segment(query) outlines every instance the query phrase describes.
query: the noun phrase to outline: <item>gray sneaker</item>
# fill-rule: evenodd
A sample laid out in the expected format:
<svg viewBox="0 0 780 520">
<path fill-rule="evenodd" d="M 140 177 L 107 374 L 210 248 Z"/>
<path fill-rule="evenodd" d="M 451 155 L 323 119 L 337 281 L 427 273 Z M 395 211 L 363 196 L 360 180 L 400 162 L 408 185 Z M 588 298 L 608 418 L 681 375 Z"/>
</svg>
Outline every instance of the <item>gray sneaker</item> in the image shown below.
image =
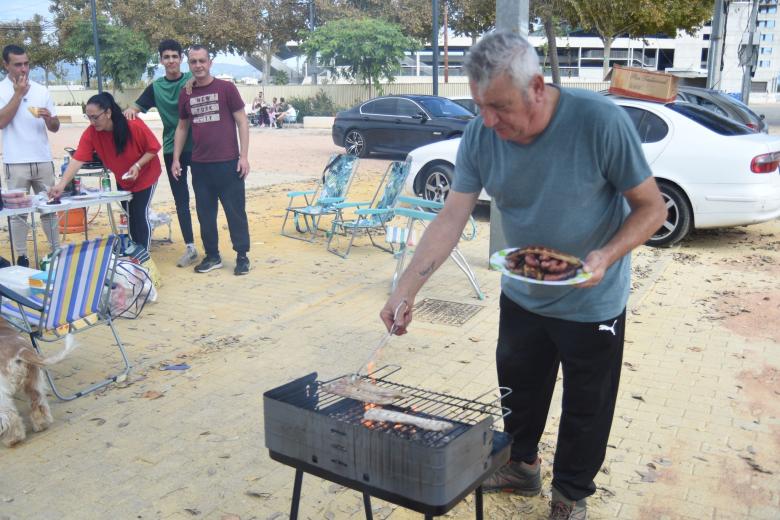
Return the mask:
<svg viewBox="0 0 780 520">
<path fill-rule="evenodd" d="M 537 459 L 536 463 L 531 465 L 521 462 L 513 462 L 511 461 L 497 471 L 483 482 L 482 486 L 485 493 L 496 492 L 503 492 L 512 493 L 523 496 L 531 496 L 538 495 L 541 491 L 541 459 Z"/>
<path fill-rule="evenodd" d="M 554 487 L 552 489 L 551 511 L 549 516 L 549 520 L 587 520 L 587 514 L 586 499 L 582 499 L 575 501 L 569 499 Z"/>
<path fill-rule="evenodd" d="M 196 261 L 198 257 L 198 253 L 196 248 L 189 244 L 186 248 L 184 253 L 177 262 L 177 267 L 185 267 L 191 265 Z"/>
</svg>

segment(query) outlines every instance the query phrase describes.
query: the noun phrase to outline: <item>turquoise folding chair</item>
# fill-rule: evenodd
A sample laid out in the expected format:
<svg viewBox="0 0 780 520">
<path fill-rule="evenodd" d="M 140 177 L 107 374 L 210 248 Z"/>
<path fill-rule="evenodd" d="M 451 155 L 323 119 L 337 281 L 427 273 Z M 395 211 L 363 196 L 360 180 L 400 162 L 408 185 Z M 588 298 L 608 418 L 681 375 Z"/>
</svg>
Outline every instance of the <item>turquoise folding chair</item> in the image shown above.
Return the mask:
<svg viewBox="0 0 780 520">
<path fill-rule="evenodd" d="M 407 218 L 406 231 L 400 234 L 400 250 L 394 255 L 397 261 L 396 268 L 393 274 L 390 290 L 394 290 L 403 271 L 407 255 L 414 247 L 407 241 L 412 235 L 415 224 L 419 222 L 424 227 L 435 219 L 438 213 L 445 205 L 441 202 L 418 198 L 401 196 L 397 198 L 399 204 L 405 204 L 409 207 L 396 207 L 394 211 L 395 216 Z M 476 276 L 465 257 L 456 246 L 449 255 L 458 268 L 464 273 L 475 292 L 478 299 L 483 300 L 485 297 L 481 290 Z M 468 233 L 463 232 L 462 239 L 470 240 L 476 237 L 476 225 L 471 216 L 469 222 L 471 229 Z"/>
<path fill-rule="evenodd" d="M 130 366 L 126 353 L 113 323 L 109 308 L 110 289 L 117 260 L 115 250 L 119 239 L 114 235 L 74 244 L 66 244 L 55 252 L 49 269 L 45 288 L 41 294 L 24 294 L 0 284 L 2 299 L 0 314 L 12 325 L 29 335 L 35 350 L 41 352 L 39 342 L 52 342 L 64 339 L 67 334 L 79 333 L 98 325 L 105 324 L 109 326 L 124 363 L 123 372 L 69 395 L 64 395 L 58 390 L 48 368 L 45 372 L 54 393 L 61 400 L 72 400 L 112 383 L 129 372 Z"/>
<path fill-rule="evenodd" d="M 393 217 L 393 209 L 400 194 L 410 170 L 408 162 L 393 161 L 388 167 L 371 201 L 365 202 L 344 202 L 335 205 L 336 212 L 326 246 L 327 250 L 343 258 L 347 257 L 358 232 L 367 234 L 373 246 L 388 252 L 393 252 L 392 247 L 388 248 L 381 245 L 374 240 L 374 235 L 385 233 L 385 226 Z M 348 237 L 347 247 L 344 252 L 339 252 L 333 241 L 338 236 Z M 354 209 L 354 218 L 345 218 L 344 209 Z"/>
<path fill-rule="evenodd" d="M 288 192 L 289 200 L 282 226 L 281 234 L 287 237 L 312 242 L 320 230 L 319 222 L 322 217 L 328 215 L 335 215 L 336 211 L 335 205 L 344 201 L 353 179 L 358 163 L 358 157 L 344 154 L 334 154 L 330 159 L 323 173 L 322 181 L 318 183 L 318 187 L 314 190 Z M 297 234 L 293 234 L 285 228 L 291 215 Z M 300 203 L 302 197 L 303 205 L 295 205 Z"/>
</svg>

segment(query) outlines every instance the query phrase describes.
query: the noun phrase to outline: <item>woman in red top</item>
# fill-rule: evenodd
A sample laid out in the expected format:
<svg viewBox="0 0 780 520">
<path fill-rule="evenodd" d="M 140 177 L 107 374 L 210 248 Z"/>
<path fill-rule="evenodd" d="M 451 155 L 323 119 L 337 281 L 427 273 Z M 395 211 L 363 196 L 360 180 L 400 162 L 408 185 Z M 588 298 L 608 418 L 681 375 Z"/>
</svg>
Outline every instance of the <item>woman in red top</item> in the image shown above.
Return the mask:
<svg viewBox="0 0 780 520">
<path fill-rule="evenodd" d="M 60 181 L 48 192 L 52 198 L 59 198 L 65 187 L 73 178 L 84 163 L 92 160 L 95 151 L 107 169 L 113 171 L 118 188 L 130 191 L 133 195 L 131 201 L 122 203 L 128 215 L 128 227 L 130 236 L 133 241 L 149 249 L 151 233 L 151 228 L 148 218 L 149 205 L 161 172 L 161 165 L 157 154 L 161 148 L 160 142 L 141 119 L 128 120 L 109 93 L 104 92 L 91 97 L 88 101 L 85 110 L 90 125 L 81 137 L 78 147 Z"/>
</svg>

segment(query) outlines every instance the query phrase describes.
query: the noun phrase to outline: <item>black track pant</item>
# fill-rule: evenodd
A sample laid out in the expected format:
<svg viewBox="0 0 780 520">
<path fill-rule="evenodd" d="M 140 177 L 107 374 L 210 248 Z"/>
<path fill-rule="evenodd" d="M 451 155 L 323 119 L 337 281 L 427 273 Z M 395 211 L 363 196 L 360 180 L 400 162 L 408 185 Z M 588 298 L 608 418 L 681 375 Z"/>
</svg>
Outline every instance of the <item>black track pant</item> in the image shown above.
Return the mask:
<svg viewBox="0 0 780 520">
<path fill-rule="evenodd" d="M 563 391 L 562 412 L 553 469 L 553 486 L 570 499 L 578 500 L 594 493 L 596 489 L 593 481 L 603 462 L 614 412 L 620 376 L 624 338 L 625 312 L 604 322 L 584 323 L 545 317 L 527 311 L 502 294 L 498 343 L 496 357 L 499 385 L 511 388 L 512 392 L 502 403 L 512 411 L 505 421 L 505 430 L 513 436 L 512 459 L 530 462 L 536 459 L 540 439 L 545 427 L 559 366 L 563 368 Z"/>
<path fill-rule="evenodd" d="M 171 172 L 173 154 L 164 154 L 164 160 L 170 186 L 174 200 L 179 224 L 185 244 L 193 244 L 194 240 L 190 208 L 189 187 L 187 177 L 191 159 L 191 152 L 182 152 L 180 158 L 181 174 L 179 179 L 174 178 Z"/>
<path fill-rule="evenodd" d="M 250 242 L 247 217 L 245 209 L 245 183 L 236 170 L 238 160 L 209 163 L 191 162 L 193 188 L 195 193 L 197 214 L 201 230 L 201 235 L 206 255 L 214 257 L 219 255 L 217 218 L 218 212 L 218 204 L 221 203 L 227 220 L 230 235 L 234 250 L 240 255 L 246 254 L 250 247 Z"/>
</svg>

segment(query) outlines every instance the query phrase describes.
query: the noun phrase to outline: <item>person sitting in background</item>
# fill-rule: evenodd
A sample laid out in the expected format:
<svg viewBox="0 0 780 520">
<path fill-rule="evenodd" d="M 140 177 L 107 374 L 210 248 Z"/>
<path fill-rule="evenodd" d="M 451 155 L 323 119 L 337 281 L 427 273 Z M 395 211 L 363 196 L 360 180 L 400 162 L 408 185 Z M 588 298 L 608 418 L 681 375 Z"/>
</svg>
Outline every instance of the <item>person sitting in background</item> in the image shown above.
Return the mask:
<svg viewBox="0 0 780 520">
<path fill-rule="evenodd" d="M 285 118 L 285 122 L 290 124 L 298 122 L 297 121 L 297 112 L 295 108 L 290 104 Z"/>
<path fill-rule="evenodd" d="M 162 170 L 158 154 L 162 147 L 154 134 L 140 118 L 128 120 L 109 92 L 104 92 L 91 97 L 88 101 L 84 111 L 91 125 L 83 132 L 79 144 L 60 181 L 49 190 L 49 196 L 56 199 L 61 196 L 66 186 L 73 178 L 84 162 L 92 161 L 93 152 L 97 152 L 104 165 L 114 173 L 117 185 L 120 189 L 132 191 L 132 200 L 121 203 L 128 215 L 128 228 L 131 239 L 148 250 L 150 245 L 151 233 L 148 210 L 157 182 Z"/>
<path fill-rule="evenodd" d="M 276 112 L 275 123 L 277 128 L 282 128 L 283 124 L 285 121 L 289 107 L 288 103 L 285 102 L 285 98 L 281 96 Z"/>
<path fill-rule="evenodd" d="M 269 122 L 269 126 L 276 129 L 276 116 L 278 105 L 279 105 L 277 97 L 272 97 L 272 103 L 268 107 Z"/>
</svg>

